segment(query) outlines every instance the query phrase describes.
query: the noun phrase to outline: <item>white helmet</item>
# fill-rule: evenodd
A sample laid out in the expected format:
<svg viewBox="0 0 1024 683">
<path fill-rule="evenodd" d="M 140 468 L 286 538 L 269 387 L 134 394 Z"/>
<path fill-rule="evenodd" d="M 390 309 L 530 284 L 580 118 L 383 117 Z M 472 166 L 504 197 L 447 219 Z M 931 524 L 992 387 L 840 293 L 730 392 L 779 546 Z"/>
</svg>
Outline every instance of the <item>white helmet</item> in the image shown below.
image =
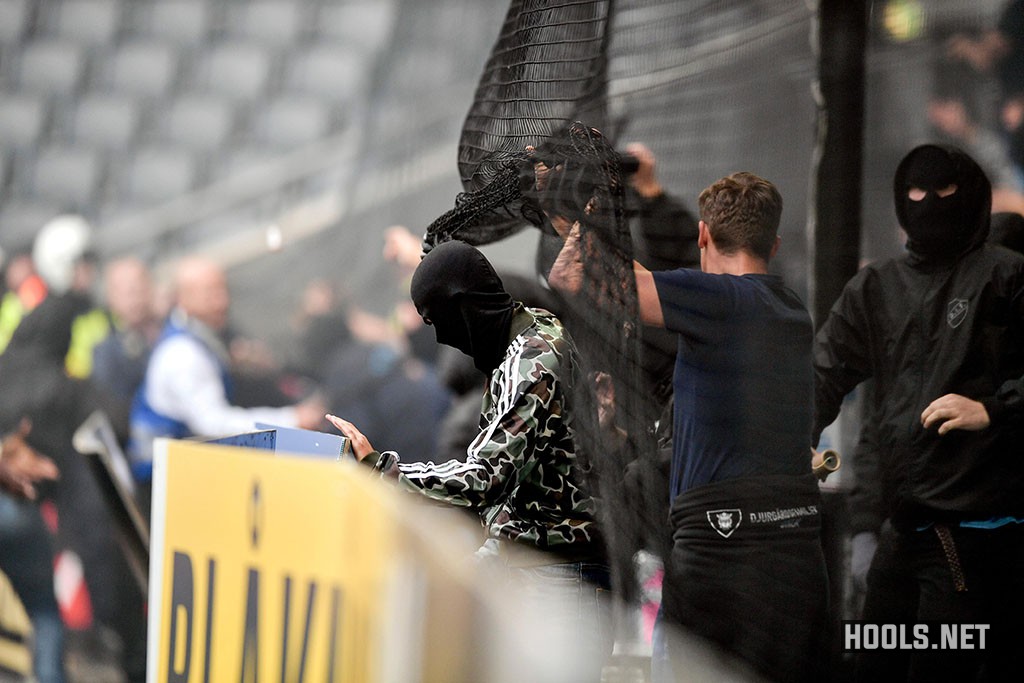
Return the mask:
<svg viewBox="0 0 1024 683">
<path fill-rule="evenodd" d="M 85 219 L 77 215 L 65 214 L 53 218 L 40 229 L 34 241 L 32 256 L 36 270 L 46 283 L 51 293 L 59 295 L 67 292 L 72 286 L 76 264 L 88 254 L 92 246 L 92 228 Z"/>
</svg>

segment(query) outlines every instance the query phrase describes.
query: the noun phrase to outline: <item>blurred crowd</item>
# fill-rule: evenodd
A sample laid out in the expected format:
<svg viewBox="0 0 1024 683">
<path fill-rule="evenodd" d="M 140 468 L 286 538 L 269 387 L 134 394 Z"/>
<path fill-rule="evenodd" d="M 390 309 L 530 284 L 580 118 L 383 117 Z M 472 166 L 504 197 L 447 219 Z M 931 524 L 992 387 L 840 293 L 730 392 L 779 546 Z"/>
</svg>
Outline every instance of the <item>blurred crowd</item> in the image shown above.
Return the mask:
<svg viewBox="0 0 1024 683">
<path fill-rule="evenodd" d="M 1024 213 L 1024 3 L 1012 0 L 1005 3 L 995 25 L 970 32 L 959 29 L 940 39 L 944 42 L 935 62 L 932 88 L 927 105 L 928 119 L 938 139 L 960 147 L 977 160 L 993 184 L 993 211 Z"/>
<path fill-rule="evenodd" d="M 0 310 L 0 424 L 5 440 L 0 466 L 0 568 L 23 605 L 33 632 L 24 634 L 22 645 L 32 650 L 34 675 L 41 682 L 66 680 L 63 668 L 69 643 L 89 650 L 89 658 L 110 660 L 130 681 L 145 679 L 145 598 L 120 547 L 112 500 L 107 500 L 85 456 L 73 448 L 74 433 L 94 411 L 102 411 L 130 463 L 141 510 L 147 515 L 153 439 L 159 436 L 216 437 L 253 431 L 257 422 L 311 429 L 329 429 L 323 417 L 328 412 L 357 419 L 369 435 L 388 440 L 409 461 L 433 459 L 440 450 L 464 451 L 475 429 L 483 375 L 457 353 L 444 355 L 408 299 L 408 281 L 420 258 L 420 238 L 400 225 L 385 231 L 381 246 L 395 299 L 387 311 L 360 306 L 360 293 L 328 279 L 314 278 L 296 295 L 295 308 L 287 317 L 290 341 L 284 354 L 240 330 L 231 315 L 231 296 L 224 267 L 196 254 L 179 260 L 163 276 L 143 260 L 131 255 L 100 260 L 94 248 L 94 229 L 78 215 L 55 217 L 39 231 L 30 249 L 5 255 Z M 455 409 L 468 393 L 471 410 Z M 18 634 L 14 621 L 5 630 Z"/>
</svg>

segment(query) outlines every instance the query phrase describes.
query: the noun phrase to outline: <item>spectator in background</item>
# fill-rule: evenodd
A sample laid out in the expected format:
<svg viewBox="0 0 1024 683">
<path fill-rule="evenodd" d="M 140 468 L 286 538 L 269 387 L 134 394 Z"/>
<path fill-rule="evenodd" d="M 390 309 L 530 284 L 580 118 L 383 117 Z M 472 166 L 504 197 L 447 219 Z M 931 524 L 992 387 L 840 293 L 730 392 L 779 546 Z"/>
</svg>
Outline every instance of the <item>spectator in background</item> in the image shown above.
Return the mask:
<svg viewBox="0 0 1024 683">
<path fill-rule="evenodd" d="M 52 591 L 55 554 L 80 558 L 92 611 L 72 615 L 75 627 L 94 633 L 110 628 L 119 636 L 123 666 L 131 681 L 142 680 L 145 673 L 145 620 L 142 597 L 114 537 L 114 525 L 102 493 L 84 458 L 72 449 L 72 435 L 94 409 L 108 410 L 104 397 L 89 382 L 68 376 L 65 363 L 74 325 L 87 302 L 73 291 L 62 294 L 52 293 L 22 320 L 0 359 L 0 425 L 7 434 L 24 419 L 30 421 L 33 429 L 23 438 L 32 448 L 53 458 L 61 474 L 58 482 L 40 485 L 39 495 L 55 508 L 55 543 L 50 542 L 35 507 L 21 506 L 17 525 L 9 516 L 6 522 L 19 532 L 18 550 L 0 552 L 14 561 L 35 563 L 30 568 L 23 565 L 11 573 L 32 574 L 33 580 Z M 22 599 L 49 610 L 50 597 L 36 592 Z M 55 648 L 63 633 L 54 627 L 43 635 L 48 648 Z M 59 562 L 58 567 L 68 566 L 68 562 Z"/>
<path fill-rule="evenodd" d="M 395 225 L 385 229 L 384 244 L 382 255 L 385 261 L 393 263 L 397 266 L 400 279 L 406 282 L 411 279 L 421 259 L 422 251 L 421 239 L 404 226 Z"/>
<path fill-rule="evenodd" d="M 0 447 L 0 490 L 16 497 L 29 500 L 35 500 L 37 496 L 36 484 L 42 481 L 49 481 L 58 479 L 59 471 L 51 459 L 40 454 L 27 443 L 26 439 L 31 431 L 31 421 L 23 417 L 16 428 L 8 430 L 6 425 L 0 431 L 3 435 Z"/>
<path fill-rule="evenodd" d="M 32 263 L 46 287 L 46 298 L 19 322 L 2 357 L 5 390 L 14 404 L 9 406 L 12 415 L 30 418 L 34 427 L 29 439 L 38 450 L 54 458 L 61 472 L 60 484 L 53 488 L 58 576 L 61 583 L 74 578 L 62 572 L 79 560 L 93 611 L 84 610 L 68 618 L 92 636 L 110 628 L 120 641 L 121 663 L 130 680 L 141 680 L 145 672 L 145 620 L 142 597 L 137 590 L 128 565 L 118 549 L 112 519 L 98 484 L 83 459 L 73 449 L 70 437 L 92 409 L 102 409 L 109 415 L 117 414 L 117 406 L 84 380 L 91 374 L 93 348 L 110 333 L 111 325 L 107 312 L 94 304 L 91 293 L 96 273 L 92 226 L 80 216 L 67 214 L 50 219 L 38 232 L 32 246 Z"/>
<path fill-rule="evenodd" d="M 976 35 L 956 34 L 947 42 L 947 53 L 954 59 L 963 60 L 979 72 L 994 75 L 997 80 L 1000 92 L 999 119 L 1008 140 L 1008 152 L 1024 183 L 1024 0 L 1008 0 L 1003 7 L 996 25 Z"/>
<path fill-rule="evenodd" d="M 262 407 L 242 408 L 233 403 L 230 370 L 231 361 L 225 337 L 229 321 L 230 295 L 224 269 L 214 261 L 198 256 L 184 258 L 177 266 L 175 276 L 175 305 L 151 354 L 143 382 L 135 396 L 131 412 L 131 442 L 136 478 L 145 483 L 151 476 L 153 438 L 160 437 L 215 436 L 253 431 L 256 421 L 280 426 L 313 429 L 322 426 L 324 406 L 316 395 L 294 405 L 274 408 Z"/>
<path fill-rule="evenodd" d="M 335 284 L 326 279 L 318 278 L 309 282 L 303 290 L 300 305 L 292 321 L 295 338 L 295 350 L 290 366 L 295 373 L 315 383 L 321 383 L 326 375 L 329 361 L 334 353 L 351 339 L 346 316 L 346 304 L 342 301 Z"/>
<path fill-rule="evenodd" d="M 1024 215 L 1024 175 L 1011 159 L 1005 139 L 995 130 L 990 129 L 981 119 L 976 84 L 977 76 L 967 66 L 955 63 L 942 63 L 937 70 L 934 89 L 928 100 L 927 111 L 929 121 L 938 134 L 947 142 L 966 150 L 977 162 L 992 181 L 992 211 L 1009 211 Z"/>
<path fill-rule="evenodd" d="M 646 325 L 641 328 L 642 342 L 640 349 L 645 389 L 655 398 L 650 407 L 658 411 L 648 418 L 656 435 L 656 452 L 644 453 L 626 466 L 625 479 L 627 489 L 640 511 L 641 519 L 637 547 L 641 549 L 632 560 L 640 565 L 638 572 L 649 577 L 642 585 L 642 608 L 646 617 L 644 638 L 649 641 L 652 636 L 654 619 L 659 604 L 663 562 L 671 550 L 672 539 L 665 522 L 669 517 L 670 496 L 669 485 L 672 451 L 672 380 L 678 344 L 678 334 L 664 328 Z M 698 220 L 680 199 L 666 192 L 657 177 L 655 155 L 645 144 L 633 142 L 625 146 L 626 155 L 635 160 L 636 167 L 627 177 L 627 207 L 630 211 L 630 229 L 636 261 L 652 272 L 680 268 L 700 269 L 699 229 Z M 608 387 L 614 394 L 614 385 L 609 382 Z"/>
<path fill-rule="evenodd" d="M 424 325 L 411 302 L 407 298 L 411 278 L 420 261 L 422 241 L 405 226 L 395 225 L 386 230 L 382 255 L 386 263 L 392 264 L 395 269 L 395 276 L 403 295 L 395 304 L 393 312 L 394 321 L 408 340 L 409 348 L 411 354 L 434 367 L 438 363 L 440 349 L 428 327 Z"/>
<path fill-rule="evenodd" d="M 64 651 L 64 630 L 53 586 L 53 550 L 48 532 L 34 503 L 38 495 L 37 484 L 58 479 L 59 471 L 54 462 L 38 453 L 26 440 L 31 431 L 31 422 L 23 417 L 16 426 L 8 423 L 11 415 L 4 415 L 0 420 L 3 437 L 0 453 L 0 571 L 4 572 L 22 603 L 32 626 L 32 666 L 35 678 L 40 683 L 61 683 L 65 680 L 63 659 Z"/>
<path fill-rule="evenodd" d="M 21 256 L 13 259 L 5 274 L 7 290 L 0 313 L 0 352 L 4 349 L 22 318 L 49 294 L 60 295 L 70 292 L 85 304 L 91 304 L 91 289 L 95 278 L 96 260 L 92 248 L 93 232 L 91 226 L 80 216 L 68 214 L 57 216 L 41 227 L 33 242 L 30 257 Z M 68 372 L 76 378 L 85 378 L 91 373 L 92 350 L 110 331 L 109 321 L 104 311 L 87 306 L 80 312 L 73 325 L 72 340 L 66 361 Z"/>
<path fill-rule="evenodd" d="M 92 290 L 96 277 L 96 256 L 93 250 L 93 228 L 80 216 L 68 214 L 55 217 L 42 227 L 34 240 L 32 254 L 35 267 L 45 283 L 50 296 L 70 293 L 80 299 L 86 306 L 73 322 L 71 341 L 66 362 L 68 372 L 73 378 L 84 379 L 91 375 L 93 350 L 111 331 L 111 322 L 106 311 L 94 304 Z"/>
<path fill-rule="evenodd" d="M 15 329 L 22 318 L 46 297 L 46 285 L 35 269 L 30 252 L 25 252 L 14 255 L 6 265 L 4 271 L 5 291 L 0 304 L 0 354 L 5 349 Z"/>
<path fill-rule="evenodd" d="M 126 439 L 128 431 L 127 419 L 131 401 L 143 379 L 151 350 L 158 336 L 162 323 L 155 313 L 153 285 L 149 268 L 142 260 L 135 257 L 123 257 L 108 263 L 104 269 L 104 286 L 106 307 L 112 323 L 112 332 L 94 348 L 91 380 L 98 389 L 107 393 L 123 410 L 110 417 L 118 433 Z"/>
<path fill-rule="evenodd" d="M 424 462 L 437 458 L 439 425 L 451 405 L 451 394 L 439 379 L 433 367 L 410 353 L 407 338 L 389 320 L 350 304 L 345 322 L 349 340 L 338 347 L 329 357 L 322 386 L 326 402 L 331 411 L 349 416 L 352 421 L 358 421 L 365 433 L 377 439 L 385 439 L 396 449 L 400 448 L 406 462 Z"/>
<path fill-rule="evenodd" d="M 698 222 L 682 201 L 665 192 L 656 175 L 656 160 L 652 151 L 640 142 L 626 144 L 628 158 L 636 159 L 636 169 L 628 177 L 627 207 L 630 211 L 630 230 L 633 243 L 635 260 L 650 271 L 700 267 L 700 252 L 697 246 L 698 234 Z M 671 375 L 676 355 L 677 335 L 662 328 L 646 326 L 642 329 L 643 341 L 641 359 L 649 389 L 658 399 L 664 410 L 671 402 Z M 652 419 L 662 418 L 666 415 L 655 415 Z"/>
</svg>

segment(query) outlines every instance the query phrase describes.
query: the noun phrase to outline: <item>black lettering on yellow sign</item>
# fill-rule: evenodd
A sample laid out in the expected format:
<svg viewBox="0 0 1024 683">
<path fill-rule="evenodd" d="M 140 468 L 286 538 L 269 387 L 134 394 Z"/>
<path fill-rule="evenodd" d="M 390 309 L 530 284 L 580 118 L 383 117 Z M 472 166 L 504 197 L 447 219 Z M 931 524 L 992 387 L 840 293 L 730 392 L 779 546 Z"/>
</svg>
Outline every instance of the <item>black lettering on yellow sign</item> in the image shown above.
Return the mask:
<svg viewBox="0 0 1024 683">
<path fill-rule="evenodd" d="M 168 683 L 186 683 L 189 677 L 192 647 L 193 575 L 191 559 L 186 553 L 174 552 L 173 559 L 172 590 L 171 597 L 168 660 Z M 180 626 L 185 629 L 184 645 L 180 646 L 182 654 L 179 658 L 178 634 Z M 183 623 L 179 624 L 179 615 L 183 612 Z"/>
<path fill-rule="evenodd" d="M 337 653 L 337 646 L 338 639 L 341 590 L 336 587 L 332 590 L 330 620 L 330 635 L 328 661 L 328 683 L 334 683 L 336 668 L 338 664 Z"/>
<path fill-rule="evenodd" d="M 193 649 L 193 625 L 196 585 L 192 556 L 182 551 L 173 551 L 171 597 L 169 612 L 167 676 L 168 683 L 186 683 L 190 678 Z M 363 612 L 345 615 L 341 585 L 332 585 L 329 589 L 330 600 L 328 621 L 327 674 L 329 683 L 339 680 L 357 680 L 364 675 L 368 665 L 363 650 L 368 634 Z M 283 589 L 280 680 L 284 683 L 302 683 L 305 679 L 320 589 L 319 583 L 312 579 L 307 583 L 301 637 L 293 641 L 292 609 L 293 577 L 285 574 Z M 259 683 L 259 663 L 260 569 L 251 566 L 248 570 L 241 657 L 238 671 L 240 683 Z M 216 560 L 211 557 L 208 561 L 206 594 L 205 634 L 202 650 L 204 683 L 210 683 L 214 651 Z M 342 661 L 343 650 L 349 652 L 355 659 Z M 349 630 L 343 629 L 343 621 L 348 624 Z M 348 609 L 359 609 L 353 604 Z"/>
<path fill-rule="evenodd" d="M 283 632 L 281 670 L 281 682 L 303 683 L 306 667 L 306 660 L 311 632 L 317 586 L 316 581 L 311 581 L 308 586 L 303 636 L 300 648 L 298 672 L 288 666 L 290 653 L 289 646 L 291 603 L 291 592 L 292 580 L 290 576 L 286 576 L 285 581 L 283 615 Z"/>
<path fill-rule="evenodd" d="M 214 588 L 216 581 L 216 561 L 211 557 L 208 561 L 208 579 L 206 609 L 206 620 L 204 666 L 204 675 L 203 679 L 204 683 L 210 683 L 211 660 L 212 650 L 213 616 L 213 608 L 215 595 Z"/>
<path fill-rule="evenodd" d="M 245 621 L 241 667 L 241 682 L 245 683 L 250 680 L 254 683 L 258 683 L 258 626 L 259 570 L 250 567 L 248 575 L 248 584 L 246 604 Z"/>
<path fill-rule="evenodd" d="M 173 558 L 172 591 L 170 613 L 170 637 L 168 655 L 168 682 L 183 683 L 189 679 L 191 663 L 192 647 L 194 596 L 194 575 L 191 558 L 185 553 L 175 551 Z M 204 653 L 204 683 L 209 683 L 211 666 L 214 592 L 216 563 L 211 557 L 208 562 L 208 577 L 206 612 L 206 629 Z M 179 645 L 178 638 L 180 629 L 185 629 L 184 643 Z"/>
</svg>

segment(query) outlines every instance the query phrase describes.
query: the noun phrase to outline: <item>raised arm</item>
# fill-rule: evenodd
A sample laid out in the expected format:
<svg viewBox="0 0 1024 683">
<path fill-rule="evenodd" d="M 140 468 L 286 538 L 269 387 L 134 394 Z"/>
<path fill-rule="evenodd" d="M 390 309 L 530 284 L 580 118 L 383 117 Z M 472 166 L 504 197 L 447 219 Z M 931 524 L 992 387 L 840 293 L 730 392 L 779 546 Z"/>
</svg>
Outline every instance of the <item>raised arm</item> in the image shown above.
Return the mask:
<svg viewBox="0 0 1024 683">
<path fill-rule="evenodd" d="M 636 285 L 640 318 L 642 322 L 648 325 L 659 327 L 665 327 L 664 318 L 661 303 L 651 271 L 650 271 L 634 260 L 634 272 L 636 279 Z"/>
</svg>

